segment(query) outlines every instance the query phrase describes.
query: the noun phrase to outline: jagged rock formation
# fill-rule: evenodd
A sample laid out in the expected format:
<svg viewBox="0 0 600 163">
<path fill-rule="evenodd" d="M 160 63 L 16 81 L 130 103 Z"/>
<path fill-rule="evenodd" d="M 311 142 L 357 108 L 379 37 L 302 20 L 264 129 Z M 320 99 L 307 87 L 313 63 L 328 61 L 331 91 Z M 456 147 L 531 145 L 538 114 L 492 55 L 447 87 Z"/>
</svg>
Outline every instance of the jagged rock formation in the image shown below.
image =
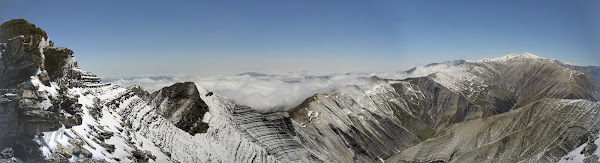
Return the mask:
<svg viewBox="0 0 600 163">
<path fill-rule="evenodd" d="M 45 44 L 43 38 L 38 35 L 30 35 L 26 36 L 22 35 L 13 38 L 7 39 L 7 42 L 0 43 L 0 88 L 6 88 L 28 80 L 30 76 L 34 75 L 41 66 L 43 66 L 43 59 L 40 50 L 44 45 L 40 46 L 40 44 Z"/>
<path fill-rule="evenodd" d="M 8 21 L 0 26 L 0 95 L 0 143 L 0 148 L 10 147 L 14 150 L 15 156 L 33 158 L 28 161 L 40 161 L 38 156 L 41 153 L 37 150 L 31 150 L 38 147 L 32 140 L 34 136 L 43 132 L 56 130 L 60 128 L 63 124 L 67 126 L 79 125 L 81 122 L 81 114 L 77 112 L 78 106 L 72 101 L 72 97 L 64 96 L 58 88 L 56 83 L 50 81 L 46 68 L 46 62 L 52 63 L 52 57 L 45 57 L 44 53 L 44 49 L 53 46 L 47 37 L 45 32 L 24 20 L 21 19 Z M 60 52 L 54 53 L 58 55 Z"/>
<path fill-rule="evenodd" d="M 2 24 L 0 27 L 3 31 L 0 31 L 0 42 L 7 42 L 9 39 L 17 37 L 22 35 L 27 36 L 39 36 L 44 38 L 48 41 L 48 37 L 45 31 L 40 28 L 39 28 L 23 19 L 13 19 Z"/>
<path fill-rule="evenodd" d="M 65 76 L 65 71 L 66 71 L 65 67 L 73 66 L 74 62 L 73 51 L 69 49 L 65 48 L 55 47 L 48 47 L 44 49 L 45 61 L 45 69 L 47 70 L 50 80 L 56 80 L 60 79 Z"/>
<path fill-rule="evenodd" d="M 390 162 L 517 162 L 551 162 L 573 160 L 598 161 L 598 119 L 600 88 L 598 81 L 598 67 L 580 67 L 538 57 L 528 53 L 478 61 L 456 61 L 432 64 L 412 69 L 406 72 L 417 77 L 399 80 L 368 78 L 368 84 L 352 85 L 323 94 L 314 95 L 289 112 L 262 113 L 209 91 L 190 82 L 178 83 L 151 93 L 137 86 L 126 88 L 102 82 L 99 77 L 78 67 L 70 49 L 54 47 L 42 30 L 23 20 L 12 20 L 0 27 L 0 71 L 0 150 L 9 147 L 14 150 L 14 156 L 2 155 L 1 161 L 14 161 L 22 158 L 26 162 L 284 162 L 376 162 L 386 160 Z"/>
<path fill-rule="evenodd" d="M 169 120 L 179 128 L 191 134 L 202 133 L 206 132 L 208 125 L 202 121 L 203 116 L 208 110 L 208 106 L 201 99 L 195 84 L 191 82 L 184 83 L 178 83 L 155 92 L 150 95 L 150 103 L 155 106 L 158 113 Z"/>
</svg>

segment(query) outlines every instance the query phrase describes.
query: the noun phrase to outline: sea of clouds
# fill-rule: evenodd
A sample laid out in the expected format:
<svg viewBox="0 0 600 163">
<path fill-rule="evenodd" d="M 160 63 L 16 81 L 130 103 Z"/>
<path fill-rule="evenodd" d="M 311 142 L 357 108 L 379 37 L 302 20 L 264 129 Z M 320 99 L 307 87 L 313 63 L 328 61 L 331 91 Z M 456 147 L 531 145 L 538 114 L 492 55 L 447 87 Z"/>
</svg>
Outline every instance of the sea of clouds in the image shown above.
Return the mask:
<svg viewBox="0 0 600 163">
<path fill-rule="evenodd" d="M 106 78 L 102 81 L 108 82 L 126 87 L 134 85 L 138 85 L 149 91 L 154 91 L 173 84 L 176 82 L 184 82 L 188 81 L 195 82 L 197 86 L 206 88 L 208 90 L 231 99 L 237 103 L 249 106 L 260 111 L 279 111 L 289 109 L 295 107 L 307 98 L 317 93 L 327 93 L 347 85 L 361 85 L 370 83 L 366 78 L 374 76 L 387 79 L 403 79 L 411 77 L 421 77 L 437 72 L 445 72 L 449 73 L 457 71 L 464 71 L 464 66 L 457 66 L 450 64 L 439 64 L 431 66 L 420 66 L 409 73 L 405 71 L 392 72 L 352 73 L 325 73 L 303 72 L 295 72 L 275 74 L 267 74 L 252 72 L 237 74 L 229 74 L 225 73 L 215 74 L 176 74 L 146 75 L 131 77 Z"/>
</svg>

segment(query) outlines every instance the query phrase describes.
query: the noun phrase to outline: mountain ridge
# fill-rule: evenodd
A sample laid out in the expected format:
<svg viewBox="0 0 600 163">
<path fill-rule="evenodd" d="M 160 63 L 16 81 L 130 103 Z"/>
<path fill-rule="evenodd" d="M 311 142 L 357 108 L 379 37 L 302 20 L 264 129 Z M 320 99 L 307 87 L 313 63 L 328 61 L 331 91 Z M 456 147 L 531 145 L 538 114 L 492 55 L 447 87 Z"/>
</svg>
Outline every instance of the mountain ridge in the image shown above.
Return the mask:
<svg viewBox="0 0 600 163">
<path fill-rule="evenodd" d="M 405 72 L 424 76 L 398 80 L 373 77 L 367 79 L 368 83 L 363 85 L 350 85 L 325 93 L 315 94 L 293 109 L 285 112 L 261 112 L 233 101 L 190 82 L 174 84 L 150 93 L 139 87 L 126 88 L 103 82 L 98 76 L 79 68 L 71 50 L 54 46 L 43 33 L 26 30 L 8 30 L 17 32 L 17 37 L 0 39 L 7 42 L 0 42 L 1 67 L 18 66 L 3 71 L 10 72 L 24 70 L 15 77 L 3 73 L 0 79 L 7 81 L 0 92 L 0 121 L 0 148 L 12 154 L 1 157 L 1 161 L 12 162 L 19 160 L 27 162 L 289 162 L 377 162 L 386 160 L 393 162 L 414 162 L 511 161 L 554 162 L 569 159 L 568 155 L 582 146 L 593 146 L 588 143 L 600 128 L 599 113 L 600 85 L 598 79 L 598 67 L 581 67 L 543 58 L 527 53 L 477 61 L 458 60 L 417 67 Z M 0 27 L 0 34 L 11 24 L 27 25 L 32 29 L 40 29 L 24 20 L 15 20 Z M 547 133 L 542 141 L 534 142 L 530 134 Z M 598 155 L 591 150 L 582 158 L 598 160 Z M 515 158 L 513 153 L 527 153 Z M 11 126 L 24 126 L 17 129 Z M 263 75 L 250 73 L 245 75 Z"/>
</svg>

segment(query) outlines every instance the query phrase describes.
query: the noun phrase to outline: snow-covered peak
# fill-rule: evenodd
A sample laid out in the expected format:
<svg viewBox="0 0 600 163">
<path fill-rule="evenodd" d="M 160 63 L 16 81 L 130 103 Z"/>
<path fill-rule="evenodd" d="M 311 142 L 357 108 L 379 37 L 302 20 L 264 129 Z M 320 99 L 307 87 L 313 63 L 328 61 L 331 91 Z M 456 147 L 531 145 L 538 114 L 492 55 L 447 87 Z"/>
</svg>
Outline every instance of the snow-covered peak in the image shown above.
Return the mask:
<svg viewBox="0 0 600 163">
<path fill-rule="evenodd" d="M 527 52 L 523 52 L 525 53 L 521 54 L 521 56 L 532 59 L 543 59 L 543 58 L 533 54 Z"/>
<path fill-rule="evenodd" d="M 494 58 L 490 59 L 486 58 L 478 61 L 482 62 L 505 62 L 517 59 L 535 59 L 537 60 L 542 59 L 546 59 L 527 52 L 523 52 L 525 53 L 519 54 L 512 53 L 510 54 L 502 57 Z"/>
</svg>

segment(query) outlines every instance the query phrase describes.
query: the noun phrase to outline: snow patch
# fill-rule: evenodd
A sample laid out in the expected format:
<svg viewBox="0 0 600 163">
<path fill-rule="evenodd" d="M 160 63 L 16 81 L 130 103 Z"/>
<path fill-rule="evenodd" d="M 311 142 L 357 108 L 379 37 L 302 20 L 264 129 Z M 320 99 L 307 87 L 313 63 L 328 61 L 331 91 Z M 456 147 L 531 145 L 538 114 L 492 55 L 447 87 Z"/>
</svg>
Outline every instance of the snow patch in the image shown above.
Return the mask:
<svg viewBox="0 0 600 163">
<path fill-rule="evenodd" d="M 512 53 L 510 54 L 502 57 L 494 58 L 490 59 L 486 58 L 478 61 L 481 62 L 505 62 L 516 59 L 546 59 L 527 52 L 523 52 L 525 53 L 519 54 Z"/>
<path fill-rule="evenodd" d="M 40 53 L 42 58 L 45 58 L 45 56 L 43 52 L 43 49 L 49 46 L 50 46 L 50 41 L 49 37 L 47 41 L 43 36 L 42 39 L 40 43 L 39 44 L 39 51 Z"/>
<path fill-rule="evenodd" d="M 38 92 L 45 92 L 46 94 L 51 96 L 54 97 L 58 96 L 58 94 L 59 86 L 54 82 L 50 82 L 50 86 L 47 86 L 42 83 L 39 79 L 38 75 L 41 74 L 41 70 L 38 69 L 38 71 L 36 74 L 36 75 L 30 77 L 30 81 L 33 86 L 38 87 Z M 44 97 L 46 98 L 45 100 L 38 104 L 37 104 L 39 108 L 46 110 L 52 106 L 51 101 L 48 96 Z"/>
<path fill-rule="evenodd" d="M 454 63 L 442 63 L 437 65 L 429 66 L 419 66 L 412 72 L 410 76 L 416 76 L 414 77 L 425 76 L 430 76 L 432 80 L 446 87 L 455 92 L 466 90 L 469 90 L 473 84 L 477 83 L 481 83 L 483 80 L 478 77 L 470 72 L 467 66 L 463 64 L 457 65 L 452 64 Z M 412 87 L 410 91 L 415 92 L 415 97 L 419 97 L 416 93 L 421 93 L 420 90 L 416 90 Z M 477 69 L 474 71 L 485 71 L 483 70 Z"/>
<path fill-rule="evenodd" d="M 40 148 L 44 157 L 46 158 L 50 158 L 52 154 L 58 146 L 59 144 L 67 147 L 72 145 L 68 142 L 69 137 L 65 136 L 65 126 L 63 126 L 56 131 L 44 132 L 41 135 L 34 138 L 34 141 L 42 145 Z"/>
<path fill-rule="evenodd" d="M 559 162 L 560 163 L 577 163 L 584 162 L 582 161 L 586 158 L 584 154 L 581 153 L 581 152 L 587 145 L 587 143 L 585 143 L 583 144 L 574 150 L 568 153 L 567 155 L 563 156 Z M 596 139 L 594 142 L 599 148 L 600 146 L 600 139 Z M 600 150 L 596 149 L 594 153 L 596 155 L 600 156 Z M 596 135 L 600 137 L 600 134 Z M 573 102 L 575 101 L 571 101 L 569 102 Z"/>
</svg>

